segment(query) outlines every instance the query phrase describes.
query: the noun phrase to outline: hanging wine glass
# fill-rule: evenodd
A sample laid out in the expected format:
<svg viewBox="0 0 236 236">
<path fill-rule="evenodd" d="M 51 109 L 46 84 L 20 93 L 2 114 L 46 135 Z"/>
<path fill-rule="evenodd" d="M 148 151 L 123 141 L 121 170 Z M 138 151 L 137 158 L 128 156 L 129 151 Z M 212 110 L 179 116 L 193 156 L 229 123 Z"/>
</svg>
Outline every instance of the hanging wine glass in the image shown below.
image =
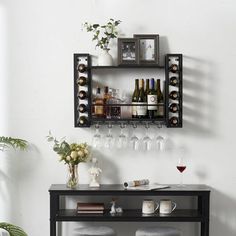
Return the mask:
<svg viewBox="0 0 236 236">
<path fill-rule="evenodd" d="M 146 123 L 145 126 L 145 135 L 142 140 L 143 146 L 145 151 L 147 151 L 151 150 L 151 146 L 152 140 L 149 136 L 148 134 L 148 130 L 150 127 L 148 123 Z"/>
<path fill-rule="evenodd" d="M 137 126 L 136 124 L 133 124 L 133 133 L 130 139 L 130 145 L 132 149 L 136 151 L 137 150 L 139 149 L 139 138 L 137 137 L 135 133 L 135 128 L 136 130 Z"/>
<path fill-rule="evenodd" d="M 126 125 L 122 124 L 120 126 L 120 133 L 118 137 L 117 144 L 117 148 L 122 149 L 120 148 L 125 148 L 127 145 L 127 137 L 124 133 L 124 130 L 125 126 Z"/>
<path fill-rule="evenodd" d="M 160 128 L 163 126 L 160 124 L 159 123 L 157 127 L 158 129 L 158 134 L 156 138 L 156 147 L 158 151 L 162 151 L 164 148 L 165 140 L 163 136 L 161 135 L 160 134 Z"/>
<path fill-rule="evenodd" d="M 99 124 L 96 124 L 95 127 L 95 134 L 93 136 L 92 142 L 92 146 L 95 148 L 100 148 L 101 146 L 101 135 L 99 129 Z"/>
<path fill-rule="evenodd" d="M 110 123 L 108 126 L 108 132 L 105 137 L 105 140 L 104 147 L 110 149 L 113 147 L 114 143 L 114 138 L 112 132 L 112 126 Z"/>
</svg>

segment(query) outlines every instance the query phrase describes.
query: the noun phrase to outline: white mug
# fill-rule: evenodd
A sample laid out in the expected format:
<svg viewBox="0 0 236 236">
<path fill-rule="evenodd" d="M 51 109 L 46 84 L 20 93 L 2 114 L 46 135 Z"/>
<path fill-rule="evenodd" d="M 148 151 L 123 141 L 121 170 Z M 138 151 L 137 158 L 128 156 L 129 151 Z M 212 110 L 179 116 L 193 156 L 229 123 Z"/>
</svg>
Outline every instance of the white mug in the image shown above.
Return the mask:
<svg viewBox="0 0 236 236">
<path fill-rule="evenodd" d="M 149 199 L 144 199 L 142 205 L 142 213 L 145 214 L 151 214 L 155 213 L 155 211 L 159 208 L 159 204 L 154 201 L 155 200 Z"/>
<path fill-rule="evenodd" d="M 161 200 L 160 201 L 160 208 L 159 210 L 160 214 L 169 214 L 175 210 L 177 205 L 174 201 L 173 203 L 170 199 L 163 199 Z"/>
</svg>

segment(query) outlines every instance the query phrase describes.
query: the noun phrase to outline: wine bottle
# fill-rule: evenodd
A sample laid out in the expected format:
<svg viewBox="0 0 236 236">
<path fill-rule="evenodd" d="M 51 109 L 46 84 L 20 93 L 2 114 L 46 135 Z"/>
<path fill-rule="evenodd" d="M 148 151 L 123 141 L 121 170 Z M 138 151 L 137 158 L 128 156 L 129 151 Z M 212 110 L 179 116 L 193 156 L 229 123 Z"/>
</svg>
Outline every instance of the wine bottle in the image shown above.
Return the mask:
<svg viewBox="0 0 236 236">
<path fill-rule="evenodd" d="M 149 79 L 146 79 L 146 87 L 145 92 L 146 98 L 148 94 L 150 89 L 149 88 Z"/>
<path fill-rule="evenodd" d="M 148 110 L 148 117 L 151 119 L 153 119 L 155 116 L 156 111 L 157 113 L 157 96 L 156 92 L 154 88 L 154 78 L 152 78 L 151 81 L 151 86 L 149 92 L 147 96 Z"/>
<path fill-rule="evenodd" d="M 80 116 L 79 121 L 80 126 L 81 125 L 85 125 L 88 121 L 87 117 L 85 116 Z"/>
<path fill-rule="evenodd" d="M 83 100 L 86 99 L 87 95 L 85 91 L 84 90 L 80 90 L 82 91 L 79 91 L 79 96 L 78 94 L 79 99 Z"/>
<path fill-rule="evenodd" d="M 97 89 L 97 91 L 96 96 L 94 100 L 94 107 L 95 105 L 94 111 L 94 115 L 97 117 L 104 117 L 104 100 L 102 95 L 101 94 L 101 90 L 98 86 Z"/>
<path fill-rule="evenodd" d="M 169 105 L 169 111 L 173 113 L 175 113 L 179 111 L 179 105 L 177 103 L 173 103 Z"/>
<path fill-rule="evenodd" d="M 171 86 L 178 86 L 179 82 L 178 78 L 176 76 L 172 76 L 170 79 L 170 82 L 169 82 Z"/>
<path fill-rule="evenodd" d="M 87 80 L 86 77 L 82 76 L 80 76 L 78 80 L 78 84 L 81 86 L 85 86 L 87 84 Z"/>
<path fill-rule="evenodd" d="M 87 69 L 86 65 L 84 64 L 79 64 L 77 69 L 78 69 L 79 72 L 84 73 Z"/>
<path fill-rule="evenodd" d="M 171 66 L 169 68 L 170 72 L 175 73 L 177 73 L 179 69 L 177 64 L 171 64 Z"/>
<path fill-rule="evenodd" d="M 84 113 L 87 111 L 87 106 L 84 104 L 80 104 L 79 107 L 79 112 Z"/>
<path fill-rule="evenodd" d="M 178 122 L 178 117 L 174 116 L 170 118 L 169 121 L 170 125 L 173 126 L 177 126 L 179 121 Z"/>
<path fill-rule="evenodd" d="M 169 97 L 169 98 L 173 100 L 177 100 L 179 97 L 179 93 L 178 92 L 174 90 L 175 91 L 170 92 Z"/>
<path fill-rule="evenodd" d="M 139 88 L 139 80 L 137 79 L 135 79 L 135 87 L 132 97 L 132 118 L 137 118 L 137 107 L 136 105 L 138 104 Z"/>
<path fill-rule="evenodd" d="M 106 106 L 107 102 L 111 96 L 111 93 L 109 93 L 109 89 L 107 85 L 106 87 L 105 85 L 104 90 L 103 98 L 104 102 L 104 107 L 103 111 L 104 113 L 104 117 L 108 117 L 107 116 L 109 112 L 109 108 L 110 107 Z"/>
<path fill-rule="evenodd" d="M 157 79 L 157 99 L 158 103 L 157 112 L 157 117 L 163 117 L 164 115 L 164 98 L 163 94 L 161 90 L 160 83 L 160 79 Z"/>
<path fill-rule="evenodd" d="M 139 91 L 138 100 L 137 113 L 137 117 L 141 119 L 141 118 L 145 118 L 147 114 L 147 99 L 145 95 L 144 86 L 144 79 L 140 79 L 142 80 L 139 80 Z"/>
</svg>

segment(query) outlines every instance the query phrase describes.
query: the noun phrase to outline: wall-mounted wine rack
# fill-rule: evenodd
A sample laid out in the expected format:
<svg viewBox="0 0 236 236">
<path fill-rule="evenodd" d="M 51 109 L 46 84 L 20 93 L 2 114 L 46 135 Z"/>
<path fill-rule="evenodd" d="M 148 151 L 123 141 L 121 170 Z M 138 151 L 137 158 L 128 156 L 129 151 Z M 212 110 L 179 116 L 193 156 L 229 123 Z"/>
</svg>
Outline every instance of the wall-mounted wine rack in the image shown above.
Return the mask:
<svg viewBox="0 0 236 236">
<path fill-rule="evenodd" d="M 94 124 L 131 124 L 135 125 L 140 124 L 150 124 L 165 125 L 169 128 L 182 127 L 182 58 L 182 54 L 167 54 L 165 60 L 165 66 L 153 65 L 136 65 L 114 66 L 92 66 L 90 54 L 84 54 L 74 54 L 74 121 L 75 127 L 89 127 Z M 112 119 L 92 117 L 92 72 L 99 70 L 104 70 L 108 69 L 112 70 L 121 69 L 132 69 L 130 68 L 137 69 L 165 69 L 165 84 L 164 103 L 165 113 L 164 117 L 158 117 L 151 119 L 147 118 L 143 119 L 133 118 L 123 118 L 119 119 L 115 118 Z M 132 106 L 132 104 L 117 104 L 115 105 L 128 106 Z"/>
</svg>

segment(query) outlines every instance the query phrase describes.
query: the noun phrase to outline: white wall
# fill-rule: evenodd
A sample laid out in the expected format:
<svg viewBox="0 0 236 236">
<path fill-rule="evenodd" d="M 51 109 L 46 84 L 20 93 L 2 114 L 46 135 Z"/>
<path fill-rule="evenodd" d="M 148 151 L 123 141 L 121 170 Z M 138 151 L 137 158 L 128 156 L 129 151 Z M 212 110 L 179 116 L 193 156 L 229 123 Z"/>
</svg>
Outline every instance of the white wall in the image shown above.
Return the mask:
<svg viewBox="0 0 236 236">
<path fill-rule="evenodd" d="M 76 52 L 87 52 L 94 53 L 94 45 L 91 41 L 91 35 L 81 31 L 81 24 L 86 21 L 95 22 L 104 22 L 111 17 L 122 20 L 121 29 L 127 38 L 135 33 L 160 33 L 162 54 L 179 52 L 184 54 L 184 129 L 162 129 L 162 133 L 172 144 L 172 149 L 162 153 L 140 153 L 135 157 L 132 151 L 123 151 L 121 157 L 116 150 L 99 153 L 99 157 L 103 172 L 102 183 L 119 183 L 126 179 L 145 177 L 161 183 L 178 183 L 178 174 L 175 168 L 176 150 L 181 146 L 185 147 L 188 165 L 185 177 L 185 183 L 202 183 L 212 186 L 211 205 L 211 236 L 236 235 L 236 196 L 235 151 L 234 147 L 235 133 L 235 84 L 234 74 L 236 50 L 235 44 L 236 40 L 236 3 L 232 0 L 195 0 L 169 1 L 151 0 L 147 1 L 95 0 L 86 1 L 76 0 L 5 0 L 0 0 L 0 69 L 1 135 L 19 136 L 28 140 L 32 143 L 30 150 L 26 153 L 7 152 L 7 157 L 1 158 L 0 167 L 0 221 L 9 221 L 22 226 L 30 236 L 49 235 L 49 203 L 48 188 L 53 183 L 64 183 L 66 178 L 66 167 L 57 161 L 57 157 L 52 151 L 45 138 L 50 129 L 58 137 L 67 136 L 68 141 L 86 141 L 90 142 L 94 129 L 77 129 L 73 127 L 73 64 L 72 55 Z M 88 183 L 87 165 L 83 163 L 80 167 L 80 183 Z M 186 236 L 190 234 L 190 230 L 195 230 L 197 236 L 198 229 L 195 224 L 181 224 Z M 125 231 L 119 235 L 131 235 L 137 226 L 136 224 L 126 224 Z M 70 223 L 63 225 L 67 235 L 76 228 L 76 224 Z M 119 77 L 126 78 L 124 73 Z M 150 135 L 155 135 L 156 129 Z M 113 224 L 115 228 L 120 224 Z M 113 56 L 117 51 L 113 50 Z"/>
</svg>

